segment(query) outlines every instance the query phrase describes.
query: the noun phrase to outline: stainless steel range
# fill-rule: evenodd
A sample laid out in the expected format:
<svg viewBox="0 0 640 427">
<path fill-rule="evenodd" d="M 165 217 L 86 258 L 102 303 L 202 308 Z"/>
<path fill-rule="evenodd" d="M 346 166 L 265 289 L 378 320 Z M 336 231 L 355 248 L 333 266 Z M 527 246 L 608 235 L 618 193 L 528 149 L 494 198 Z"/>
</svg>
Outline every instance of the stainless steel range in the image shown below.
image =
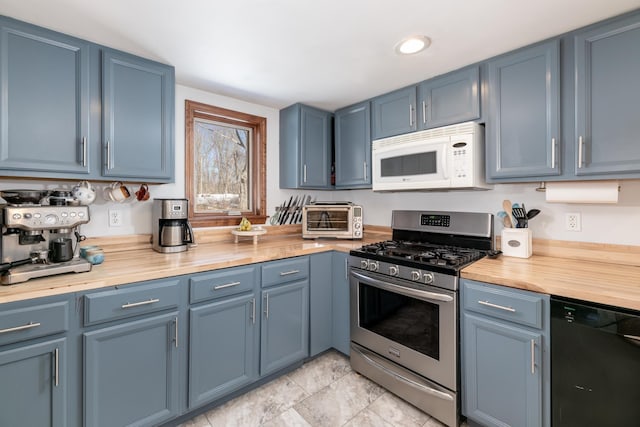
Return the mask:
<svg viewBox="0 0 640 427">
<path fill-rule="evenodd" d="M 459 426 L 459 359 L 458 286 L 460 269 L 494 251 L 493 214 L 477 213 L 397 210 L 392 213 L 392 240 L 371 244 L 350 252 L 349 258 L 351 310 L 351 364 L 353 369 L 368 377 L 449 426 Z"/>
</svg>

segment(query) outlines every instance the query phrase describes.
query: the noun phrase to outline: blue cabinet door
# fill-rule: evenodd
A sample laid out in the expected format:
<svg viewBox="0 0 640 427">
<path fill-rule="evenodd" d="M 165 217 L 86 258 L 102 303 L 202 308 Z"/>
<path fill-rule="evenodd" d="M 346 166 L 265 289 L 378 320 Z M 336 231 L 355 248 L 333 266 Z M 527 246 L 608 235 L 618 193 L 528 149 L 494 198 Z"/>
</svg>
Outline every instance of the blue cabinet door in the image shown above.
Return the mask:
<svg viewBox="0 0 640 427">
<path fill-rule="evenodd" d="M 295 104 L 280 111 L 280 145 L 279 149 L 280 163 L 280 188 L 306 188 L 327 189 L 331 188 L 331 175 L 332 113 L 301 104 Z"/>
<path fill-rule="evenodd" d="M 174 136 L 173 127 L 174 105 L 174 72 L 173 67 L 140 58 L 121 52 L 104 49 L 102 56 L 102 105 L 103 157 L 102 173 L 105 177 L 162 181 L 172 181 L 174 176 Z"/>
<path fill-rule="evenodd" d="M 421 83 L 418 87 L 419 128 L 423 130 L 473 120 L 480 118 L 479 67 L 475 66 L 453 72 L 444 76 L 434 78 Z"/>
<path fill-rule="evenodd" d="M 400 134 L 408 133 L 417 130 L 416 115 L 416 104 L 417 90 L 416 86 L 411 86 L 375 98 L 371 101 L 372 109 L 372 129 L 373 139 L 378 139 Z"/>
<path fill-rule="evenodd" d="M 335 189 L 370 188 L 372 184 L 371 177 L 371 116 L 370 103 L 367 101 L 335 112 Z"/>
<path fill-rule="evenodd" d="M 332 327 L 333 347 L 344 354 L 349 356 L 350 348 L 350 299 L 347 260 L 348 254 L 340 252 L 332 252 L 332 280 L 333 284 L 332 305 Z"/>
<path fill-rule="evenodd" d="M 254 357 L 258 349 L 257 345 L 258 331 L 255 294 L 250 293 L 227 298 L 209 304 L 190 309 L 189 364 L 189 408 L 197 407 L 233 391 L 253 381 L 257 376 L 257 366 Z"/>
<path fill-rule="evenodd" d="M 68 377 L 66 359 L 66 339 L 62 338 L 33 344 L 27 344 L 8 350 L 0 350 L 0 426 L 40 426 L 63 427 L 67 426 L 67 389 Z"/>
<path fill-rule="evenodd" d="M 493 60 L 488 63 L 489 83 L 489 113 L 487 123 L 487 179 L 555 176 L 560 174 L 559 160 L 560 146 L 560 89 L 559 40 L 553 41 L 521 50 Z"/>
<path fill-rule="evenodd" d="M 332 273 L 332 252 L 325 252 L 310 256 L 309 293 L 309 356 L 312 357 L 332 347 Z"/>
<path fill-rule="evenodd" d="M 575 61 L 575 136 L 575 174 L 580 176 L 585 175 L 615 175 L 619 178 L 631 173 L 636 174 L 640 173 L 640 145 L 638 141 L 640 126 L 638 111 L 638 101 L 640 97 L 640 86 L 637 81 L 640 74 L 640 16 L 636 15 L 579 33 L 574 37 Z"/>
<path fill-rule="evenodd" d="M 261 349 L 260 356 L 260 375 L 264 376 L 302 360 L 308 356 L 309 313 L 308 308 L 309 302 L 308 291 L 309 283 L 307 279 L 272 287 L 262 291 Z"/>
<path fill-rule="evenodd" d="M 57 173 L 80 177 L 89 173 L 89 156 L 90 144 L 94 141 L 89 141 L 89 43 L 84 41 L 6 18 L 0 18 L 0 169 L 3 175 L 55 177 Z"/>
<path fill-rule="evenodd" d="M 542 338 L 541 334 L 503 322 L 499 322 L 471 314 L 463 313 L 464 406 L 467 417 L 490 427 L 506 426 L 537 427 L 542 426 L 542 399 L 541 348 Z"/>
<path fill-rule="evenodd" d="M 84 333 L 84 425 L 100 427 L 156 425 L 177 415 L 179 410 L 178 393 L 178 358 L 179 346 L 184 346 L 184 339 L 178 340 L 178 312 L 171 312 L 161 315 L 132 321 Z"/>
</svg>

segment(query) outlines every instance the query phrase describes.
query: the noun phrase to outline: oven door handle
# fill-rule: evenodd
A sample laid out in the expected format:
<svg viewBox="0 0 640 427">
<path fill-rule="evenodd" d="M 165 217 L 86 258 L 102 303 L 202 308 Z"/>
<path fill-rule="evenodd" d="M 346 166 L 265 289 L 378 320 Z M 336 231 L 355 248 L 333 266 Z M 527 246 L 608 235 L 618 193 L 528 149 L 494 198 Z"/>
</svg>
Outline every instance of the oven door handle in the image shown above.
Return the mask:
<svg viewBox="0 0 640 427">
<path fill-rule="evenodd" d="M 451 296 L 444 294 L 414 289 L 387 283 L 381 280 L 366 276 L 352 270 L 351 274 L 358 279 L 364 281 L 373 286 L 381 289 L 411 297 L 447 302 L 452 302 L 454 298 Z"/>
<path fill-rule="evenodd" d="M 352 347 L 350 348 L 355 351 L 356 351 L 370 364 L 376 368 L 381 370 L 399 381 L 418 389 L 440 399 L 452 401 L 454 400 L 452 396 L 448 394 L 434 389 L 426 386 L 403 376 L 387 368 L 369 357 L 361 351 Z"/>
</svg>

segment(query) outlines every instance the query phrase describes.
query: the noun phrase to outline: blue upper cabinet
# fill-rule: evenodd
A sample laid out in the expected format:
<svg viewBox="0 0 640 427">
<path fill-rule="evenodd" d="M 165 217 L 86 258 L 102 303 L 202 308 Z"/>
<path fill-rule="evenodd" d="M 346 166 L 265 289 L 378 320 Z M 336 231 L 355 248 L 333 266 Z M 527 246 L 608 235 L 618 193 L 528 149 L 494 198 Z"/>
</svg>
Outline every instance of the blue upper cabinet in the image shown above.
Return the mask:
<svg viewBox="0 0 640 427">
<path fill-rule="evenodd" d="M 490 61 L 488 65 L 489 93 L 489 107 L 490 111 L 486 127 L 487 131 L 487 179 L 499 180 L 505 178 L 542 177 L 559 175 L 560 113 L 560 58 L 559 41 L 555 40 L 509 54 Z"/>
<path fill-rule="evenodd" d="M 71 177 L 83 177 L 90 172 L 88 159 L 91 148 L 89 139 L 89 46 L 87 42 L 0 16 L 0 170 L 3 175 L 26 176 L 53 176 L 57 173 L 63 173 Z"/>
<path fill-rule="evenodd" d="M 417 90 L 415 85 L 374 98 L 371 102 L 372 114 L 372 137 L 374 140 L 391 136 L 412 132 L 417 130 L 416 110 Z"/>
<path fill-rule="evenodd" d="M 640 127 L 638 104 L 640 97 L 640 15 L 635 15 L 594 27 L 582 32 L 578 32 L 574 37 L 575 85 L 575 174 L 579 176 L 588 175 L 599 175 L 604 178 L 614 175 L 622 178 L 631 174 L 640 175 L 640 144 L 638 138 Z"/>
<path fill-rule="evenodd" d="M 122 179 L 163 180 L 169 181 L 173 179 L 174 168 L 173 147 L 174 85 L 174 71 L 172 67 L 113 50 L 104 49 L 102 55 L 102 124 L 104 153 L 103 162 L 103 176 Z"/>
<path fill-rule="evenodd" d="M 331 177 L 332 113 L 301 104 L 295 104 L 280 111 L 280 188 L 291 188 L 328 189 L 332 188 Z"/>
<path fill-rule="evenodd" d="M 359 188 L 371 188 L 372 183 L 371 178 L 371 114 L 370 103 L 368 101 L 336 111 L 335 116 L 335 189 Z"/>
<path fill-rule="evenodd" d="M 474 66 L 422 82 L 418 87 L 418 125 L 421 130 L 479 119 L 480 115 L 480 97 L 479 66 Z"/>
</svg>

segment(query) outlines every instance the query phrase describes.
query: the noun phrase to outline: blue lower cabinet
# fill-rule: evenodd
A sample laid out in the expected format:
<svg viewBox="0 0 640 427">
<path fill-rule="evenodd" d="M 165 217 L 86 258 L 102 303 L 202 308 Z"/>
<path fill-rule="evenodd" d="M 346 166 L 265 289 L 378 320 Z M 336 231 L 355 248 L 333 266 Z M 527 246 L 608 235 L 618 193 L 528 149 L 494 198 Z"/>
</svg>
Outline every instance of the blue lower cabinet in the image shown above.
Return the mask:
<svg viewBox="0 0 640 427">
<path fill-rule="evenodd" d="M 332 252 L 332 308 L 332 346 L 345 355 L 349 355 L 350 349 L 350 298 L 347 262 L 349 254 L 340 252 Z"/>
<path fill-rule="evenodd" d="M 541 334 L 500 322 L 464 313 L 464 341 L 467 345 L 465 357 L 465 376 L 466 380 L 465 399 L 467 416 L 487 426 L 510 426 L 537 427 L 542 425 L 542 380 L 541 371 L 535 362 L 541 360 Z"/>
<path fill-rule="evenodd" d="M 102 328 L 83 334 L 84 350 L 84 425 L 93 427 L 139 426 L 156 425 L 179 414 L 178 359 L 179 347 L 184 345 L 184 339 L 178 340 L 178 311 L 164 314 Z"/>
<path fill-rule="evenodd" d="M 33 344 L 28 343 L 12 349 L 0 350 L 0 426 L 14 426 L 63 427 L 67 426 L 67 370 L 66 337 Z"/>
<path fill-rule="evenodd" d="M 309 318 L 310 322 L 309 327 L 309 356 L 313 357 L 332 347 L 332 277 L 331 273 L 332 265 L 332 256 L 333 252 L 326 252 L 310 256 L 309 293 Z"/>
<path fill-rule="evenodd" d="M 309 283 L 308 279 L 291 282 L 282 285 L 270 287 L 262 291 L 261 348 L 260 357 L 260 375 L 264 376 L 304 359 L 308 356 L 309 314 L 309 298 L 308 293 Z"/>
<path fill-rule="evenodd" d="M 250 293 L 224 299 L 205 305 L 190 309 L 189 372 L 189 389 L 188 396 L 189 408 L 193 408 L 211 401 L 252 382 L 257 378 L 256 354 L 258 346 L 258 330 L 255 293 Z"/>
</svg>

